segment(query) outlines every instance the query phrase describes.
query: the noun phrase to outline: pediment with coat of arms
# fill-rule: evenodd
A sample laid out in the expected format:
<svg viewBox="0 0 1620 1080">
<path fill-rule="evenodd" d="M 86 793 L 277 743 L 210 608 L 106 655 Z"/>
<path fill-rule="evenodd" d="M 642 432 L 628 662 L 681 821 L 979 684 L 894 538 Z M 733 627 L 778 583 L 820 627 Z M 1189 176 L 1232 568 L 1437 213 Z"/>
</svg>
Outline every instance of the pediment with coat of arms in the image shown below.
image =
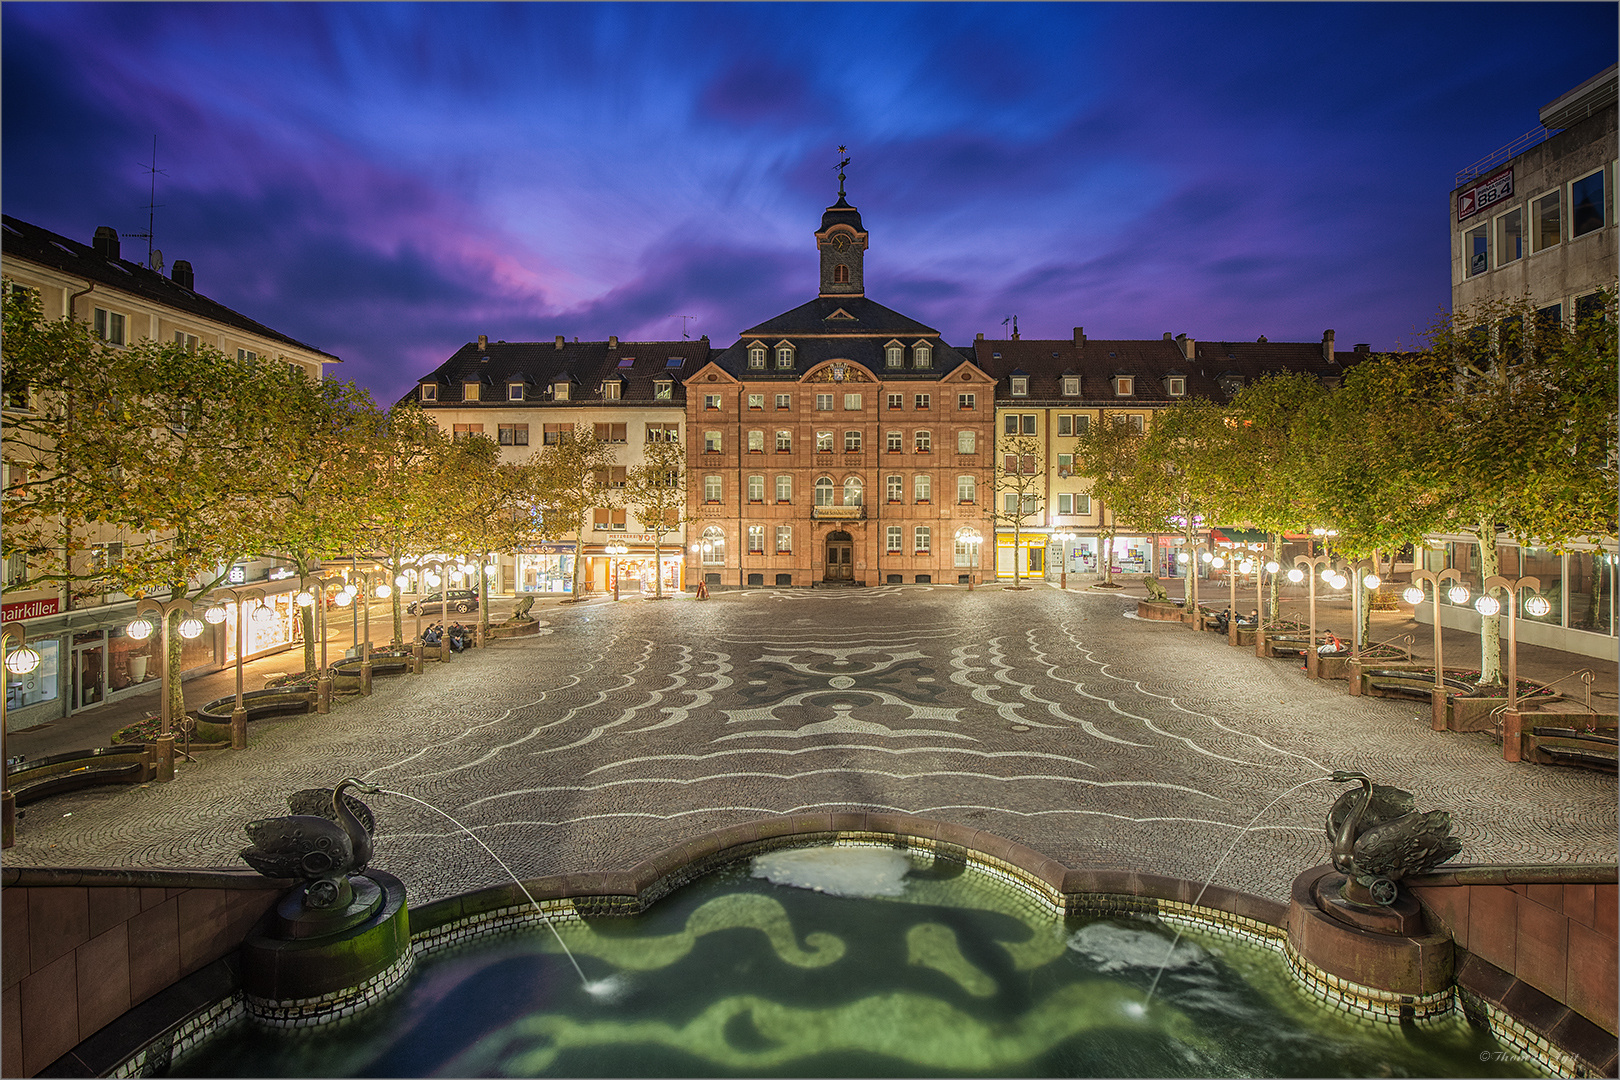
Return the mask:
<svg viewBox="0 0 1620 1080">
<path fill-rule="evenodd" d="M 812 373 L 805 381 L 812 383 L 870 383 L 876 381 L 864 369 L 852 363 L 834 362 Z"/>
</svg>

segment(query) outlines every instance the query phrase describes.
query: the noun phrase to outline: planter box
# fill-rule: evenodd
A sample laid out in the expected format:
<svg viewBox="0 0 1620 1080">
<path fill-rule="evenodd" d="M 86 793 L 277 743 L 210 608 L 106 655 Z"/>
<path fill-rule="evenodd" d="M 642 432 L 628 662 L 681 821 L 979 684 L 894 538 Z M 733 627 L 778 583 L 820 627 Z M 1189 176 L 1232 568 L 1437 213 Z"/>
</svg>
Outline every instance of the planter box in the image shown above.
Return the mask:
<svg viewBox="0 0 1620 1080">
<path fill-rule="evenodd" d="M 1174 602 L 1154 601 L 1143 599 L 1138 601 L 1137 614 L 1139 618 L 1156 621 L 1173 621 L 1191 625 L 1195 616 Z"/>
<path fill-rule="evenodd" d="M 538 621 L 527 621 L 519 623 L 512 623 L 494 624 L 489 627 L 486 636 L 486 640 L 534 635 L 539 631 L 539 625 Z"/>
</svg>

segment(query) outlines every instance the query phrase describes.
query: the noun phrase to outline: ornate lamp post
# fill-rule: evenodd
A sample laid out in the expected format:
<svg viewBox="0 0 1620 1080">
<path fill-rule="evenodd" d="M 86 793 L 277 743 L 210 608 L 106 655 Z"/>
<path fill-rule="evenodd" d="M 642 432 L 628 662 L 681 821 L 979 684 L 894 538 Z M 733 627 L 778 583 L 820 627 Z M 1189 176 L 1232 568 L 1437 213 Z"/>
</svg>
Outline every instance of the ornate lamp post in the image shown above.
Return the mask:
<svg viewBox="0 0 1620 1080">
<path fill-rule="evenodd" d="M 5 705 L 11 677 L 27 675 L 37 669 L 42 659 L 38 651 L 26 645 L 26 631 L 22 623 L 13 622 L 0 625 L 0 654 L 3 654 L 4 672 L 0 677 L 0 847 L 9 848 L 13 846 L 15 837 L 15 799 L 9 788 L 9 757 L 6 750 Z"/>
<path fill-rule="evenodd" d="M 1264 631 L 1265 616 L 1264 605 L 1264 575 L 1269 574 L 1274 577 L 1281 569 L 1280 564 L 1275 559 L 1269 559 L 1261 566 L 1257 566 L 1255 574 L 1256 595 L 1257 599 L 1255 637 L 1255 653 L 1257 657 L 1265 657 L 1267 653 L 1266 637 Z M 1258 563 L 1258 554 L 1254 557 Z"/>
<path fill-rule="evenodd" d="M 1190 550 L 1178 553 L 1178 561 L 1185 569 L 1184 600 L 1193 617 L 1192 625 L 1195 630 L 1202 630 L 1201 619 L 1198 613 L 1198 562 L 1211 563 L 1213 559 L 1213 554 L 1209 543 L 1200 541 L 1192 544 Z"/>
<path fill-rule="evenodd" d="M 1516 652 L 1516 614 L 1520 592 L 1527 589 L 1538 594 L 1541 586 L 1539 578 L 1530 576 L 1515 579 L 1494 574 L 1482 583 L 1481 593 L 1474 606 L 1485 619 L 1499 614 L 1502 605 L 1490 594 L 1497 589 L 1505 591 L 1508 597 L 1509 635 L 1509 656 L 1507 706 L 1504 716 L 1503 756 L 1505 760 L 1516 762 L 1521 758 L 1521 723 L 1518 708 Z M 1550 612 L 1550 603 L 1543 597 L 1535 595 L 1523 601 L 1527 613 L 1539 617 Z"/>
<path fill-rule="evenodd" d="M 1319 679 L 1319 657 L 1316 644 L 1316 571 L 1320 567 L 1323 579 L 1338 587 L 1337 583 L 1343 579 L 1338 575 L 1331 554 L 1295 556 L 1295 565 L 1288 575 L 1290 581 L 1296 583 L 1309 577 L 1309 639 L 1306 654 L 1306 665 L 1308 678 Z"/>
<path fill-rule="evenodd" d="M 1446 731 L 1446 707 L 1447 697 L 1443 681 L 1442 632 L 1439 601 L 1442 587 L 1447 580 L 1452 581 L 1451 597 L 1457 604 L 1468 600 L 1468 590 L 1461 582 L 1461 572 L 1455 569 L 1444 569 L 1437 573 L 1415 567 L 1411 575 L 1411 583 L 1403 594 L 1403 599 L 1415 606 L 1423 601 L 1425 595 L 1421 582 L 1431 583 L 1434 595 L 1433 604 L 1435 682 L 1431 692 L 1431 730 Z"/>
<path fill-rule="evenodd" d="M 320 664 L 317 677 L 317 689 L 316 712 L 322 714 L 329 713 L 332 682 L 327 657 L 326 591 L 329 584 L 341 581 L 341 578 L 315 575 L 309 579 L 319 591 L 302 590 L 295 597 L 295 602 L 301 607 L 307 607 L 320 601 L 314 610 L 315 620 L 318 631 L 320 654 Z M 348 595 L 340 590 L 340 595 Z"/>
<path fill-rule="evenodd" d="M 378 566 L 369 570 L 356 572 L 360 583 L 352 595 L 362 602 L 364 609 L 364 643 L 357 643 L 362 659 L 360 678 L 360 691 L 363 696 L 371 694 L 372 671 L 369 609 L 371 598 L 386 599 L 392 594 L 393 587 L 388 581 L 386 570 Z M 349 587 L 355 587 L 352 581 Z"/>
<path fill-rule="evenodd" d="M 1066 591 L 1067 564 L 1069 555 L 1069 544 L 1078 536 L 1069 530 L 1055 533 L 1053 538 L 1059 541 L 1062 554 L 1060 561 L 1060 588 Z"/>
<path fill-rule="evenodd" d="M 275 619 L 274 610 L 264 603 L 264 593 L 262 589 L 219 588 L 237 605 L 237 634 L 235 667 L 236 679 L 236 699 L 231 720 L 231 741 L 233 749 L 244 749 L 246 745 L 246 729 L 247 717 L 244 702 L 244 671 L 246 611 L 244 606 L 247 599 L 256 598 L 259 602 L 253 609 L 251 617 L 257 622 L 263 623 Z M 203 618 L 208 624 L 217 625 L 226 621 L 227 611 L 223 604 L 215 602 L 204 611 Z"/>
<path fill-rule="evenodd" d="M 156 780 L 164 783 L 173 779 L 174 760 L 173 739 L 171 727 L 170 675 L 171 624 L 177 621 L 173 616 L 182 616 L 174 628 L 183 639 L 191 640 L 200 636 L 205 628 L 203 621 L 196 616 L 194 604 L 182 598 L 165 602 L 149 598 L 142 598 L 137 601 L 135 612 L 136 617 L 127 627 L 128 636 L 143 641 L 158 629 L 160 640 L 160 730 L 156 740 L 157 768 Z M 149 613 L 158 615 L 158 626 L 154 627 L 152 621 L 143 617 Z M 181 691 L 182 707 L 184 693 L 182 684 Z"/>
<path fill-rule="evenodd" d="M 1228 633 L 1229 645 L 1234 646 L 1239 645 L 1238 616 L 1236 600 L 1237 577 L 1239 573 L 1246 574 L 1256 571 L 1256 564 L 1254 558 L 1247 549 L 1233 549 L 1224 555 L 1219 553 L 1212 555 L 1209 561 L 1212 568 L 1219 569 L 1227 563 L 1230 596 L 1229 603 Z"/>
<path fill-rule="evenodd" d="M 447 612 L 450 564 L 442 560 L 431 560 L 423 559 L 416 562 L 419 580 L 416 619 L 415 667 L 419 674 L 422 668 L 422 617 L 427 603 L 421 588 L 422 583 L 441 590 L 441 622 Z M 448 632 L 442 634 L 440 644 L 441 662 L 448 662 L 451 652 Z"/>
</svg>

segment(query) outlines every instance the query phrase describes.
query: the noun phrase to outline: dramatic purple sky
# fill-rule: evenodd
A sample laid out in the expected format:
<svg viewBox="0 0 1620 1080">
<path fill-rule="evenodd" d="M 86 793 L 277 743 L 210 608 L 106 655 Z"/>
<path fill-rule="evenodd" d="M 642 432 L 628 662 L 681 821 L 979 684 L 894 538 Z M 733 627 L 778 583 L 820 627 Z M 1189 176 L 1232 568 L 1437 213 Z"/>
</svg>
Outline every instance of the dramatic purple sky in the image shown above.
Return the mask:
<svg viewBox="0 0 1620 1080">
<path fill-rule="evenodd" d="M 1341 342 L 1394 348 L 1449 302 L 1447 198 L 1456 172 L 1536 125 L 1538 108 L 1616 60 L 1615 3 L 898 5 L 8 4 L 3 7 L 4 212 L 87 242 L 97 225 L 144 229 L 153 135 L 158 138 L 157 247 L 193 263 L 200 291 L 346 361 L 333 371 L 390 402 L 467 340 L 681 336 L 681 323 L 725 346 L 744 328 L 813 297 L 818 271 L 811 233 L 836 192 L 835 147 L 850 146 L 849 193 L 869 228 L 868 296 L 940 328 L 953 344 L 1003 335 L 1002 319 L 1016 313 L 1024 337 L 1067 336 L 1078 323 L 1093 337 L 1155 337 L 1167 330 L 1205 339 L 1317 340 L 1331 326 Z M 125 240 L 125 257 L 144 259 L 145 242 Z"/>
</svg>

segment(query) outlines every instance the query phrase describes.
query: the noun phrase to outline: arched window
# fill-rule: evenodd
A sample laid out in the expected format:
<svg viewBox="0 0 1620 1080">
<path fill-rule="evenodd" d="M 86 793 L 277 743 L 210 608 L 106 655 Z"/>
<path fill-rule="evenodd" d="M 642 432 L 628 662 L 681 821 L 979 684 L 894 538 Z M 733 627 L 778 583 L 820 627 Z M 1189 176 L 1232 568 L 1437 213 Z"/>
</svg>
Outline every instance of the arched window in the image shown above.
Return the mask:
<svg viewBox="0 0 1620 1080">
<path fill-rule="evenodd" d="M 776 354 L 777 361 L 776 365 L 778 369 L 792 369 L 794 360 L 794 351 L 792 346 L 788 344 L 782 344 L 777 347 Z"/>
<path fill-rule="evenodd" d="M 847 265 L 839 264 L 834 267 L 833 278 L 834 283 L 847 284 L 849 281 L 849 269 Z"/>
<path fill-rule="evenodd" d="M 748 351 L 748 365 L 750 369 L 761 369 L 765 368 L 766 350 L 761 344 L 757 346 L 751 346 Z"/>
<path fill-rule="evenodd" d="M 897 369 L 903 367 L 904 347 L 898 343 L 891 343 L 885 348 L 886 368 Z"/>
<path fill-rule="evenodd" d="M 718 527 L 712 526 L 705 529 L 701 538 L 701 560 L 704 565 L 725 565 L 725 533 Z"/>
<path fill-rule="evenodd" d="M 843 501 L 845 506 L 860 506 L 862 502 L 862 494 L 863 486 L 860 477 L 851 477 L 845 480 Z"/>
<path fill-rule="evenodd" d="M 817 479 L 815 483 L 815 506 L 830 506 L 834 504 L 834 485 L 832 479 L 826 475 Z"/>
<path fill-rule="evenodd" d="M 931 367 L 931 349 L 927 344 L 919 343 L 913 347 L 913 364 L 915 368 L 923 369 Z"/>
</svg>

